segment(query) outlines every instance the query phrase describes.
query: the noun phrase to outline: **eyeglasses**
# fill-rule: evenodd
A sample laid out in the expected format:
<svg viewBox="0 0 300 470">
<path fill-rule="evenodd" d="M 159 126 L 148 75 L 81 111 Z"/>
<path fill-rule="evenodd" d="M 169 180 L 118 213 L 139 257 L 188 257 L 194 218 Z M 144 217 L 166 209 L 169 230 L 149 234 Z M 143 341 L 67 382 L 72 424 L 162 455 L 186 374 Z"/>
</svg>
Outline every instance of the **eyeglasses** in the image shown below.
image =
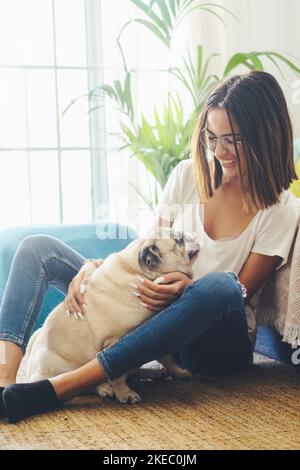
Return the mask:
<svg viewBox="0 0 300 470">
<path fill-rule="evenodd" d="M 215 151 L 217 144 L 218 141 L 222 142 L 221 143 L 223 148 L 231 153 L 235 153 L 235 143 L 238 147 L 242 142 L 242 139 L 238 139 L 233 135 L 229 135 L 217 137 L 212 136 L 212 135 L 205 130 L 201 132 L 200 136 L 200 140 L 206 148 L 213 152 Z"/>
</svg>

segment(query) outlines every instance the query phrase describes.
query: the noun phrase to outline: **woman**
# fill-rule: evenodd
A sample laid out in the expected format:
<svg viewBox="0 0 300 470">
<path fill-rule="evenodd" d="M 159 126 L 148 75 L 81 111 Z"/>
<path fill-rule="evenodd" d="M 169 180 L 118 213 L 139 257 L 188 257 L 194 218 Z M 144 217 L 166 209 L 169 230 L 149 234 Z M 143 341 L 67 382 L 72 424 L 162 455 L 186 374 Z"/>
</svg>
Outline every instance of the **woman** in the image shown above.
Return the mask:
<svg viewBox="0 0 300 470">
<path fill-rule="evenodd" d="M 39 311 L 48 282 L 66 292 L 72 279 L 65 302 L 66 310 L 71 314 L 84 315 L 84 295 L 79 293 L 85 272 L 80 269 L 83 258 L 58 240 L 41 236 L 27 238 L 21 245 L 14 260 L 1 307 L 0 318 L 0 332 L 1 346 L 6 356 L 5 364 L 1 365 L 2 386 L 11 385 L 1 389 L 0 413 L 12 422 L 56 406 L 107 379 L 114 379 L 131 370 L 171 352 L 181 366 L 192 371 L 215 375 L 231 373 L 245 367 L 251 361 L 255 338 L 255 319 L 250 300 L 272 272 L 286 263 L 299 218 L 294 198 L 288 190 L 291 181 L 297 178 L 294 167 L 292 128 L 283 92 L 274 77 L 266 72 L 253 72 L 231 78 L 219 86 L 210 96 L 201 114 L 192 139 L 192 160 L 183 161 L 172 171 L 157 212 L 158 222 L 185 229 L 187 222 L 203 234 L 203 247 L 194 266 L 194 283 L 181 273 L 170 273 L 164 277 L 164 284 L 157 285 L 147 279 L 136 287 L 142 301 L 153 312 L 163 310 L 111 347 L 99 352 L 96 358 L 79 369 L 37 383 L 14 385 L 17 370 Z"/>
</svg>

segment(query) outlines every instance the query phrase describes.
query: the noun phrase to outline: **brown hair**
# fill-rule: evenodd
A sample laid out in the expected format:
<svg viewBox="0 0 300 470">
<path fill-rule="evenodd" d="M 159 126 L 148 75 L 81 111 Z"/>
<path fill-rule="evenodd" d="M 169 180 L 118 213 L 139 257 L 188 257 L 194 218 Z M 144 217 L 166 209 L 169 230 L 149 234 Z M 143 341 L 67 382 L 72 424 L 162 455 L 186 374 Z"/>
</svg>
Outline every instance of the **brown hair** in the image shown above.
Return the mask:
<svg viewBox="0 0 300 470">
<path fill-rule="evenodd" d="M 279 201 L 278 197 L 283 190 L 288 188 L 293 179 L 297 179 L 293 158 L 293 132 L 285 98 L 282 89 L 277 81 L 271 74 L 260 71 L 253 71 L 244 75 L 238 75 L 228 79 L 220 85 L 216 89 L 209 97 L 200 115 L 192 137 L 192 150 L 193 164 L 200 200 L 205 203 L 213 194 L 211 176 L 205 147 L 200 139 L 200 135 L 206 128 L 208 113 L 213 109 L 222 108 L 226 111 L 233 135 L 233 121 L 238 126 L 245 156 L 246 174 L 242 175 L 241 170 L 240 158 L 237 145 L 235 144 L 241 188 L 243 199 L 243 208 L 246 213 L 249 208 L 261 209 L 266 208 Z M 214 156 L 213 172 L 214 190 L 222 184 L 222 166 Z"/>
</svg>

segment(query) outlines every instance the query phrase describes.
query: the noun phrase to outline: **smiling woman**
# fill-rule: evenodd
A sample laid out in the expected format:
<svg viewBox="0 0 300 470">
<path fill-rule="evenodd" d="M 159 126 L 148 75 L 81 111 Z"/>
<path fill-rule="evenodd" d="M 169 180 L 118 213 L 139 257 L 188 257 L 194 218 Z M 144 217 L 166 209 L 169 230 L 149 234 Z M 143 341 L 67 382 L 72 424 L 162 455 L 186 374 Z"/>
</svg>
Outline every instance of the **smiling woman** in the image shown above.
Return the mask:
<svg viewBox="0 0 300 470">
<path fill-rule="evenodd" d="M 248 74 L 233 77 L 229 79 L 212 93 L 200 117 L 194 133 L 193 144 L 194 162 L 200 196 L 201 200 L 205 201 L 212 196 L 212 177 L 216 189 L 227 179 L 239 182 L 243 203 L 244 211 L 261 209 L 269 207 L 279 201 L 278 197 L 281 191 L 288 189 L 293 179 L 297 179 L 293 159 L 293 136 L 291 123 L 284 95 L 276 79 L 268 73 L 254 71 Z M 215 136 L 224 134 L 231 140 L 226 144 L 218 147 Z M 213 172 L 209 170 L 206 155 L 207 145 L 214 159 Z M 233 161 L 228 166 L 228 160 Z M 200 137 L 207 134 L 205 139 Z"/>
<path fill-rule="evenodd" d="M 261 72 L 253 72 L 245 75 L 233 77 L 225 82 L 212 93 L 200 117 L 194 132 L 192 145 L 193 159 L 181 162 L 171 175 L 157 214 L 177 228 L 194 226 L 199 238 L 204 235 L 202 249 L 194 267 L 195 276 L 199 278 L 212 271 L 233 271 L 237 273 L 248 291 L 246 310 L 249 336 L 254 344 L 256 322 L 251 298 L 273 268 L 283 266 L 287 260 L 299 216 L 299 211 L 296 200 L 287 189 L 295 174 L 292 144 L 292 130 L 284 96 L 276 80 L 269 74 Z M 169 208 L 173 208 L 173 216 Z"/>
<path fill-rule="evenodd" d="M 193 135 L 193 160 L 182 161 L 173 171 L 168 181 L 157 211 L 157 224 L 170 225 L 178 233 L 187 219 L 196 219 L 195 242 L 201 238 L 201 250 L 193 265 L 193 281 L 181 271 L 163 274 L 163 283 L 155 285 L 151 271 L 151 264 L 158 252 L 146 253 L 145 262 L 150 271 L 132 294 L 139 297 L 144 307 L 157 313 L 147 321 L 110 346 L 98 352 L 95 358 L 78 369 L 32 384 L 9 385 L 0 394 L 0 407 L 4 415 L 14 422 L 36 413 L 49 409 L 106 380 L 113 381 L 121 379 L 125 373 L 171 352 L 178 366 L 192 373 L 219 375 L 231 374 L 246 367 L 252 360 L 256 329 L 254 295 L 274 270 L 286 263 L 299 220 L 299 206 L 288 188 L 296 174 L 293 161 L 292 130 L 284 96 L 275 78 L 265 72 L 253 72 L 227 80 L 210 95 Z M 33 303 L 41 305 L 48 281 L 54 282 L 66 288 L 72 277 L 79 269 L 82 257 L 54 239 L 47 237 L 37 244 L 29 238 L 21 246 L 15 258 L 0 313 L 0 337 L 10 355 L 5 367 L 14 376 L 21 355 L 20 347 L 24 349 L 37 313 L 37 307 L 32 308 Z M 26 285 L 26 306 L 15 290 Z M 181 294 L 169 304 L 173 294 Z M 208 160 L 207 145 L 213 157 Z M 55 261 L 50 263 L 50 252 Z"/>
</svg>

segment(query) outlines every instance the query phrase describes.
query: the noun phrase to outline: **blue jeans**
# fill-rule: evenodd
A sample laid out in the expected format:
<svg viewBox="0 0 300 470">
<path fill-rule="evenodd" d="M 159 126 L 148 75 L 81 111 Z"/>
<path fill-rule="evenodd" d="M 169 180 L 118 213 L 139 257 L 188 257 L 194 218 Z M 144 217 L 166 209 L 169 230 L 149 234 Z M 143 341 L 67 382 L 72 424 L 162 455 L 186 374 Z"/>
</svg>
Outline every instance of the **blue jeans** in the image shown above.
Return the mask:
<svg viewBox="0 0 300 470">
<path fill-rule="evenodd" d="M 173 352 L 173 357 L 179 365 L 194 372 L 218 375 L 234 372 L 246 366 L 252 356 L 252 347 L 247 332 L 247 324 L 241 288 L 236 274 L 232 272 L 214 273 L 208 274 L 187 287 L 179 298 L 166 308 L 125 336 L 112 346 L 98 353 L 97 357 L 108 378 L 114 379 L 135 368 Z M 84 258 L 65 244 L 51 236 L 35 235 L 26 238 L 20 245 L 14 258 L 0 309 L 0 339 L 8 340 L 17 344 L 25 351 L 39 314 L 48 285 L 52 285 L 67 294 L 69 284 L 80 268 Z"/>
</svg>

